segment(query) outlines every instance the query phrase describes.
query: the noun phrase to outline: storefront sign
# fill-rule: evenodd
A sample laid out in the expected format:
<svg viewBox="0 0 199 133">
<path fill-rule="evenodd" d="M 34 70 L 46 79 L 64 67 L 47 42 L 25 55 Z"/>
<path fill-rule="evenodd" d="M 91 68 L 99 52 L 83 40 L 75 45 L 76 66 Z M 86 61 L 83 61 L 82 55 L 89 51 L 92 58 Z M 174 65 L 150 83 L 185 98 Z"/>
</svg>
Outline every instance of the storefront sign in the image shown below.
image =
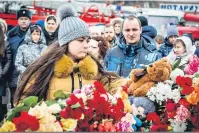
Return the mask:
<svg viewBox="0 0 199 133">
<path fill-rule="evenodd" d="M 184 11 L 187 12 L 199 12 L 199 5 L 195 4 L 161 4 L 158 6 L 162 9 L 178 10 Z"/>
</svg>

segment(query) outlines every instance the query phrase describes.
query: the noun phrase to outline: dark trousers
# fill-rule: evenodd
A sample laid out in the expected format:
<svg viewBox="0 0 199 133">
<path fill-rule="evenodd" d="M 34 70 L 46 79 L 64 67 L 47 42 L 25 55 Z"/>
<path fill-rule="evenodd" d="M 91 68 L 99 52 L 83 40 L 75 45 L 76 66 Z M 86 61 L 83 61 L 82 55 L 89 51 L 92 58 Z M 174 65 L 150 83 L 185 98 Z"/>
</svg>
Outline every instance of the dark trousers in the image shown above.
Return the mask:
<svg viewBox="0 0 199 133">
<path fill-rule="evenodd" d="M 7 105 L 6 104 L 2 104 L 2 97 L 0 95 L 0 124 L 2 122 L 4 118 L 7 113 Z"/>
<path fill-rule="evenodd" d="M 14 108 L 14 96 L 16 89 L 17 88 L 10 88 L 11 95 L 10 99 L 11 98 L 10 100 L 11 104 L 11 108 Z"/>
</svg>

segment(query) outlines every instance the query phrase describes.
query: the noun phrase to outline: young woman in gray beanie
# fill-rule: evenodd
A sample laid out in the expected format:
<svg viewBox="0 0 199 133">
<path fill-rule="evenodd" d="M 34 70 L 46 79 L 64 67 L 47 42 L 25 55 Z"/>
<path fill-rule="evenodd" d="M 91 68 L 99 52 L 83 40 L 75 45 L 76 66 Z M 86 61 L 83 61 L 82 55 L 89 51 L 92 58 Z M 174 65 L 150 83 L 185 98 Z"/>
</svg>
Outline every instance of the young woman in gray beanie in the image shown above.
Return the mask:
<svg viewBox="0 0 199 133">
<path fill-rule="evenodd" d="M 78 89 L 87 84 L 92 84 L 96 80 L 100 81 L 111 94 L 114 94 L 117 90 L 116 88 L 121 86 L 126 83 L 126 79 L 122 79 L 113 73 L 106 72 L 100 64 L 95 57 L 93 57 L 87 53 L 88 46 L 88 42 L 90 38 L 89 28 L 87 24 L 78 17 L 76 17 L 71 7 L 64 5 L 58 9 L 57 13 L 61 20 L 60 24 L 60 28 L 58 34 L 58 42 L 50 46 L 48 50 L 37 60 L 27 68 L 23 74 L 14 98 L 15 104 L 19 103 L 23 98 L 30 96 L 39 96 L 40 99 L 52 99 L 54 98 L 53 94 L 58 90 L 62 90 L 66 93 L 71 93 L 74 89 Z"/>
</svg>

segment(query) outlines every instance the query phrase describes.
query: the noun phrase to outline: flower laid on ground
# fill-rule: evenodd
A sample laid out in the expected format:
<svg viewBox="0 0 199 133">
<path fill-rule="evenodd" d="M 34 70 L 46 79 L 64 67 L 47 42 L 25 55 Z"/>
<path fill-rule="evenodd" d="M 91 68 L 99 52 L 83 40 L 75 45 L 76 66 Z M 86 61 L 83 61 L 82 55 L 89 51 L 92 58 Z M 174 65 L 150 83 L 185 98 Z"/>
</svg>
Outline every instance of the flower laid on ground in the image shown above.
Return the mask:
<svg viewBox="0 0 199 133">
<path fill-rule="evenodd" d="M 9 121 L 6 121 L 2 126 L 0 129 L 0 132 L 11 132 L 16 131 L 16 127 L 14 123 Z"/>
<path fill-rule="evenodd" d="M 141 121 L 137 118 L 136 118 L 131 114 L 132 109 L 128 100 L 128 96 L 122 87 L 118 90 L 117 95 L 113 96 L 107 93 L 103 85 L 99 82 L 95 81 L 93 85 L 87 85 L 80 89 L 74 90 L 73 94 L 65 94 L 61 91 L 54 92 L 55 100 L 38 101 L 38 97 L 32 96 L 25 99 L 19 105 L 9 112 L 5 120 L 5 122 L 0 129 L 0 131 L 6 131 L 4 132 L 13 131 L 18 131 L 22 132 L 26 131 L 49 132 L 61 132 L 65 131 L 69 132 L 80 131 L 104 131 L 108 132 L 125 131 L 135 131 L 137 126 L 141 125 Z M 128 123 L 130 123 L 129 127 L 123 127 Z"/>
<path fill-rule="evenodd" d="M 172 99 L 177 103 L 180 99 L 180 91 L 178 89 L 172 90 L 170 85 L 159 82 L 157 85 L 157 86 L 150 88 L 150 89 L 147 94 L 147 97 L 152 101 L 156 102 L 160 105 L 162 105 L 162 102 L 167 101 L 167 99 Z"/>
<path fill-rule="evenodd" d="M 192 75 L 198 72 L 199 72 L 199 58 L 195 55 L 193 56 L 192 57 L 189 61 L 188 65 L 185 66 L 184 71 L 187 75 Z"/>
</svg>

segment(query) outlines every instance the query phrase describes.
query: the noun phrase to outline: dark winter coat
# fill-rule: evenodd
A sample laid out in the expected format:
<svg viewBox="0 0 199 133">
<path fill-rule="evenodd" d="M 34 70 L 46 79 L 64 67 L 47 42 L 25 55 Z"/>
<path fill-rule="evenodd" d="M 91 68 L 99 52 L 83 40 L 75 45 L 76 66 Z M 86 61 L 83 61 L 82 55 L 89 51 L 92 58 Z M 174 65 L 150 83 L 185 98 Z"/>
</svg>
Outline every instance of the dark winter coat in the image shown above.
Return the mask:
<svg viewBox="0 0 199 133">
<path fill-rule="evenodd" d="M 59 26 L 53 34 L 52 32 L 52 35 L 51 35 L 48 33 L 44 27 L 43 31 L 46 41 L 46 44 L 49 46 L 50 45 L 58 39 L 58 34 Z"/>
<path fill-rule="evenodd" d="M 0 57 L 0 96 L 5 96 L 6 94 L 6 88 L 7 82 L 8 78 L 7 80 L 8 74 L 9 69 L 10 71 L 11 61 L 11 51 L 10 46 L 7 41 L 6 43 L 5 41 L 5 46 L 4 57 Z"/>
<path fill-rule="evenodd" d="M 166 57 L 171 51 L 173 48 L 173 44 L 170 43 L 167 37 L 164 42 L 165 43 L 161 45 L 158 51 L 161 55 L 162 57 Z"/>
<path fill-rule="evenodd" d="M 9 76 L 9 87 L 12 88 L 17 88 L 17 84 L 19 72 L 16 69 L 14 64 L 15 62 L 17 51 L 20 45 L 23 43 L 25 35 L 27 31 L 21 31 L 19 27 L 20 26 L 18 26 L 14 28 L 8 32 L 7 36 L 7 40 L 9 44 L 11 49 L 12 59 L 11 66 L 11 70 Z"/>
<path fill-rule="evenodd" d="M 199 48 L 198 46 L 195 52 L 195 56 L 196 54 L 199 59 Z"/>
</svg>

